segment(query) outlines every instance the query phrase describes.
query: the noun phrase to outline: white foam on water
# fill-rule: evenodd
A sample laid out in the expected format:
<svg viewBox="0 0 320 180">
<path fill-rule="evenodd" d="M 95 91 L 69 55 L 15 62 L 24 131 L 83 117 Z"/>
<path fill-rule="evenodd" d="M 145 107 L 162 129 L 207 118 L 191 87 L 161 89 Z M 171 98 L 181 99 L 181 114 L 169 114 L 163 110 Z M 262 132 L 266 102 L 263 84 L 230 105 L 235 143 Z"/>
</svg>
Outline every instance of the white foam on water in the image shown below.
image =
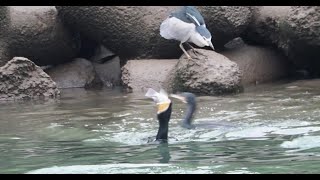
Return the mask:
<svg viewBox="0 0 320 180">
<path fill-rule="evenodd" d="M 280 127 L 284 128 L 293 127 L 304 126 L 308 126 L 314 124 L 314 123 L 306 121 L 302 121 L 291 119 L 289 120 L 284 120 L 284 121 L 272 124 L 272 126 L 276 127 Z"/>
<path fill-rule="evenodd" d="M 320 127 L 301 127 L 299 128 L 284 129 L 280 129 L 273 132 L 273 134 L 289 135 L 293 135 L 304 134 L 312 132 L 320 131 Z"/>
<path fill-rule="evenodd" d="M 50 126 L 46 127 L 47 128 L 53 128 L 65 126 L 57 123 L 50 123 Z"/>
<path fill-rule="evenodd" d="M 110 174 L 127 173 L 131 174 L 132 173 L 145 173 L 160 172 L 161 168 L 159 167 L 167 167 L 171 165 L 169 164 L 109 164 L 105 165 L 83 165 L 61 166 L 56 166 L 45 168 L 30 171 L 25 174 Z"/>
<path fill-rule="evenodd" d="M 16 137 L 12 137 L 8 139 L 19 140 L 23 138 Z"/>
<path fill-rule="evenodd" d="M 296 151 L 299 151 L 314 148 L 320 147 L 320 136 L 302 136 L 304 137 L 299 137 L 294 139 L 290 141 L 286 141 L 284 142 L 280 145 L 282 148 L 297 149 Z"/>
<path fill-rule="evenodd" d="M 126 113 L 122 114 L 114 113 L 113 117 L 123 117 L 132 115 L 132 113 Z"/>
<path fill-rule="evenodd" d="M 228 174 L 258 174 L 260 173 L 254 172 L 253 172 L 246 170 L 232 170 L 234 171 L 229 171 L 225 173 Z"/>
<path fill-rule="evenodd" d="M 207 140 L 211 139 L 215 137 L 218 137 L 225 133 L 224 131 L 217 130 L 213 130 L 215 131 L 212 131 L 201 134 L 198 136 L 200 140 L 201 139 L 203 141 L 209 141 Z"/>
<path fill-rule="evenodd" d="M 111 135 L 107 135 L 103 137 L 103 139 L 109 141 L 114 142 L 121 143 L 129 145 L 136 145 L 147 144 L 147 141 L 149 137 L 155 137 L 156 135 L 156 131 L 152 132 L 152 131 L 141 132 L 143 131 L 134 132 L 126 131 L 125 132 L 121 132 L 115 133 Z"/>
<path fill-rule="evenodd" d="M 38 169 L 27 172 L 26 174 L 210 174 L 215 173 L 220 168 L 224 167 L 223 165 L 211 166 L 187 167 L 177 165 L 167 164 L 139 164 L 119 163 L 121 164 L 116 164 L 94 165 L 82 165 L 60 166 L 56 166 L 45 168 Z"/>
<path fill-rule="evenodd" d="M 225 134 L 225 138 L 226 137 L 229 139 L 248 138 L 257 138 L 264 137 L 269 133 L 273 131 L 278 130 L 278 128 L 274 127 L 247 127 L 240 130 L 238 130 Z"/>
</svg>

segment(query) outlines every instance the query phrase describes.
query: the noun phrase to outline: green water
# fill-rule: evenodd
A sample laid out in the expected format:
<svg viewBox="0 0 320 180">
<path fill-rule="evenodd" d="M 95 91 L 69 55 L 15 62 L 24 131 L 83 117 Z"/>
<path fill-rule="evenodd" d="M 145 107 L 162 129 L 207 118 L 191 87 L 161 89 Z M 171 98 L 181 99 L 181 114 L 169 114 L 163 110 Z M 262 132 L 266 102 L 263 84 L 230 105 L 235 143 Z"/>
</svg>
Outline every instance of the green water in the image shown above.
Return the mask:
<svg viewBox="0 0 320 180">
<path fill-rule="evenodd" d="M 181 102 L 174 100 L 172 117 L 170 123 L 168 144 L 153 144 L 147 143 L 149 137 L 153 137 L 157 134 L 158 123 L 156 119 L 156 108 L 152 100 L 145 98 L 143 93 L 125 94 L 118 90 L 86 91 L 79 89 L 62 90 L 62 96 L 59 100 L 13 103 L 0 103 L 0 173 L 174 173 L 320 173 L 320 89 L 311 82 L 307 85 L 302 83 L 260 86 L 248 89 L 242 94 L 220 97 L 198 97 L 198 108 L 195 120 L 196 129 L 190 130 L 183 129 L 179 125 L 186 106 Z"/>
</svg>

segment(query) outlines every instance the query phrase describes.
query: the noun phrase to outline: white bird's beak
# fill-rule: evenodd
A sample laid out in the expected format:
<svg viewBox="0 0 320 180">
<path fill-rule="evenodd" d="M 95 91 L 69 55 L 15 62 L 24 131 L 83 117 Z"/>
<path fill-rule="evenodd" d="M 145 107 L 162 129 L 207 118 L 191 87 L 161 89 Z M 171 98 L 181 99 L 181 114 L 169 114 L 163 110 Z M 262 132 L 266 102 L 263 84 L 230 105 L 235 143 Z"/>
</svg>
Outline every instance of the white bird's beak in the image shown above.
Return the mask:
<svg viewBox="0 0 320 180">
<path fill-rule="evenodd" d="M 215 50 L 213 45 L 211 41 L 208 41 L 210 47 L 214 50 Z"/>
</svg>

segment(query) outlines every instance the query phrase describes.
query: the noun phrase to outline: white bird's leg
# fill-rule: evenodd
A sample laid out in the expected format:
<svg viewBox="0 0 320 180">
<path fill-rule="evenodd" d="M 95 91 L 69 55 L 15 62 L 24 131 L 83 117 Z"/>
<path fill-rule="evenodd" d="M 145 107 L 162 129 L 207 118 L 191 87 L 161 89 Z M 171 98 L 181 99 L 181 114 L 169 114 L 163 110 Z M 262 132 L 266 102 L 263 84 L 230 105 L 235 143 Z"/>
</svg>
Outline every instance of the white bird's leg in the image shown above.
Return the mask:
<svg viewBox="0 0 320 180">
<path fill-rule="evenodd" d="M 181 41 L 179 47 L 180 47 L 187 57 L 189 59 L 193 59 L 191 57 L 184 48 L 182 44 L 182 42 Z"/>
<path fill-rule="evenodd" d="M 202 54 L 203 56 L 203 54 L 196 50 L 192 45 L 187 42 L 185 43 L 188 44 L 188 45 L 193 51 L 195 55 L 200 54 Z"/>
<path fill-rule="evenodd" d="M 194 47 L 191 46 L 191 43 L 190 45 L 187 41 L 186 44 L 188 44 L 188 45 L 192 50 L 195 55 L 196 53 L 196 49 L 195 51 Z"/>
</svg>

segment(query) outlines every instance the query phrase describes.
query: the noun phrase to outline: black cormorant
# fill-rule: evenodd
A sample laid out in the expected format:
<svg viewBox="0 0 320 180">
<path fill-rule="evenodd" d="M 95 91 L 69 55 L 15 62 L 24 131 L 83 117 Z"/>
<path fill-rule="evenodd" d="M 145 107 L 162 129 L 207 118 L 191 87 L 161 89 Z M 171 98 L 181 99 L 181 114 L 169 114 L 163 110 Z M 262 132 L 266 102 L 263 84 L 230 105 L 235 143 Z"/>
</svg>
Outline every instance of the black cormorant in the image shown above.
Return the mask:
<svg viewBox="0 0 320 180">
<path fill-rule="evenodd" d="M 196 97 L 193 93 L 185 92 L 181 92 L 183 93 L 175 94 L 174 94 L 169 95 L 174 98 L 176 98 L 187 104 L 187 107 L 185 115 L 182 121 L 182 127 L 189 129 L 195 128 L 194 127 L 194 125 L 192 125 L 192 121 L 194 113 L 196 109 Z"/>
<path fill-rule="evenodd" d="M 145 96 L 148 97 L 152 98 L 156 103 L 157 105 L 157 118 L 159 123 L 159 127 L 158 132 L 156 137 L 156 141 L 161 142 L 167 142 L 168 138 L 168 134 L 169 122 L 171 117 L 172 109 L 172 103 L 167 94 L 164 90 L 161 89 L 159 93 L 154 90 L 150 88 L 149 88 Z"/>
</svg>

